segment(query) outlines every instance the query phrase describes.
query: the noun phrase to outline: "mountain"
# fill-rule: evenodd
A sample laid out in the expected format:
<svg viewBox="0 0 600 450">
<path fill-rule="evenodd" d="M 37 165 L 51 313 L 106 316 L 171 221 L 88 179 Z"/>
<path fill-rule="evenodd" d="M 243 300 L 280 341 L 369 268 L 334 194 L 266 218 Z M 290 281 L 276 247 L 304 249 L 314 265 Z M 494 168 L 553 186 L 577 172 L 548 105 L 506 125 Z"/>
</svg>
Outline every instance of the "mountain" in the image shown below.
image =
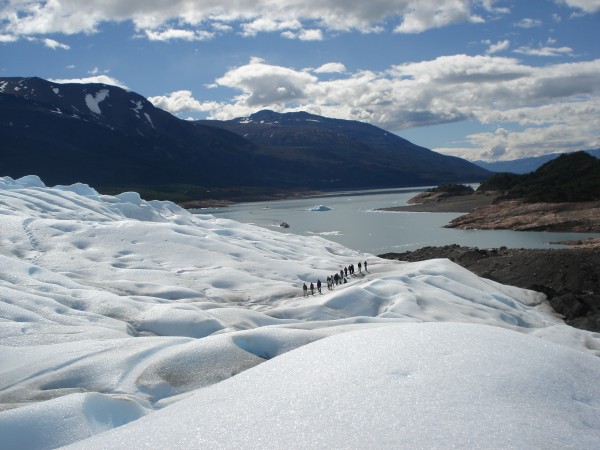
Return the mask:
<svg viewBox="0 0 600 450">
<path fill-rule="evenodd" d="M 507 198 L 520 198 L 530 202 L 571 202 L 600 200 L 600 160 L 586 152 L 577 152 L 564 154 L 546 163 L 530 174 L 514 174 L 502 173 L 494 175 L 479 186 L 478 191 L 504 191 Z"/>
<path fill-rule="evenodd" d="M 298 173 L 310 171 L 314 186 L 321 188 L 339 187 L 377 187 L 429 185 L 452 182 L 479 181 L 489 176 L 489 172 L 462 159 L 439 154 L 414 144 L 394 134 L 369 124 L 356 121 L 328 118 L 303 112 L 280 113 L 264 110 L 250 116 L 226 121 L 205 120 L 197 123 L 221 128 L 235 133 L 264 148 L 267 153 L 282 160 L 293 161 Z"/>
<path fill-rule="evenodd" d="M 34 78 L 0 78 L 0 174 L 15 177 L 36 174 L 49 184 L 89 183 L 101 191 L 132 190 L 178 201 L 205 197 L 232 196 L 266 189 L 271 191 L 316 189 L 327 190 L 426 185 L 458 181 L 463 182 L 483 180 L 489 173 L 475 165 L 460 159 L 437 154 L 378 128 L 359 122 L 329 119 L 304 113 L 282 114 L 264 111 L 250 117 L 226 122 L 209 121 L 195 122 L 181 120 L 155 107 L 142 96 L 117 87 L 100 84 L 60 84 Z"/>
<path fill-rule="evenodd" d="M 536 157 L 523 158 L 514 160 L 490 162 L 482 161 L 473 161 L 473 163 L 487 170 L 494 172 L 501 172 L 523 174 L 533 172 L 544 164 L 562 155 L 564 153 L 555 153 Z M 600 149 L 593 150 L 586 150 L 586 152 L 596 157 L 600 157 Z"/>
<path fill-rule="evenodd" d="M 59 84 L 36 78 L 0 78 L 0 114 L 1 174 L 16 177 L 34 173 L 50 184 L 64 184 L 80 181 L 97 185 L 101 188 L 113 185 L 155 186 L 162 183 L 190 183 L 206 186 L 222 185 L 226 179 L 236 179 L 241 184 L 255 182 L 260 165 L 252 160 L 256 146 L 234 134 L 181 120 L 162 110 L 156 108 L 140 95 L 112 86 L 100 84 Z M 233 159 L 240 161 L 231 165 Z"/>
</svg>

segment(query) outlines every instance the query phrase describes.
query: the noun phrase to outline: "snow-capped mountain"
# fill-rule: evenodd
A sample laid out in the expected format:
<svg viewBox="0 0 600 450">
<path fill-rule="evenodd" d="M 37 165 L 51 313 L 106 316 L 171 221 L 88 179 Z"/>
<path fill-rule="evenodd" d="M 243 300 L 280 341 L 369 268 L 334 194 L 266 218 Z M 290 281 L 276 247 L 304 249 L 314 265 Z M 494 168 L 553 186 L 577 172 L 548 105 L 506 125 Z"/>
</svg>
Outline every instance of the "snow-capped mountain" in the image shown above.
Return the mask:
<svg viewBox="0 0 600 450">
<path fill-rule="evenodd" d="M 436 448 L 459 447 L 492 448 L 596 448 L 600 438 L 600 334 L 570 328 L 548 307 L 544 295 L 482 279 L 446 259 L 409 263 L 379 259 L 320 238 L 286 234 L 207 215 L 193 215 L 170 202 L 144 201 L 133 191 L 106 197 L 85 184 L 48 187 L 35 175 L 20 179 L 0 178 L 0 438 L 3 448 L 49 449 L 75 443 L 75 448 Z M 301 287 L 366 259 L 369 267 L 347 278 L 346 283 L 303 298 Z"/>
</svg>

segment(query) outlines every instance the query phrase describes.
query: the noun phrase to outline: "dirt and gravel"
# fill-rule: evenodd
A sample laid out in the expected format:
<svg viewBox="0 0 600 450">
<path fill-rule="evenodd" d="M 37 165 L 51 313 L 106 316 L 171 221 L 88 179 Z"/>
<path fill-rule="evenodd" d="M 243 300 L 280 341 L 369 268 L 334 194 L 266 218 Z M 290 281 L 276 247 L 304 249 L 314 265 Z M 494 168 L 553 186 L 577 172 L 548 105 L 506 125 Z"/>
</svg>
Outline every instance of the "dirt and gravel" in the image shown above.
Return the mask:
<svg viewBox="0 0 600 450">
<path fill-rule="evenodd" d="M 399 253 L 389 253 L 379 256 L 384 258 L 412 262 L 436 258 L 447 258 L 480 276 L 505 284 L 533 290 L 545 293 L 552 307 L 563 316 L 566 323 L 575 327 L 600 333 L 600 248 L 542 249 L 508 249 L 504 247 L 496 249 L 480 249 L 450 245 L 441 247 L 425 247 L 411 252 Z"/>
</svg>

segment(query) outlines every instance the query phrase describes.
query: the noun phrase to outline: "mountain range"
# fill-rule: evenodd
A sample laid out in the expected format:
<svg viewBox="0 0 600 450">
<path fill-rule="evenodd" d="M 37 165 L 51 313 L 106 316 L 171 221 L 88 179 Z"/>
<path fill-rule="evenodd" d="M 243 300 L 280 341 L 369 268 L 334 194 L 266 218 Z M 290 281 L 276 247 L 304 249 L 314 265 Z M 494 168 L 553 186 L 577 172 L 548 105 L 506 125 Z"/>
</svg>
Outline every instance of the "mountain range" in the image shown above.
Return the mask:
<svg viewBox="0 0 600 450">
<path fill-rule="evenodd" d="M 565 153 L 554 153 L 535 157 L 522 158 L 513 160 L 489 162 L 485 161 L 472 161 L 476 164 L 483 168 L 492 172 L 496 172 L 522 174 L 530 173 L 535 171 L 546 163 L 555 159 L 564 154 Z M 600 158 L 600 149 L 593 150 L 585 150 L 585 152 L 597 158 Z"/>
<path fill-rule="evenodd" d="M 106 193 L 134 189 L 156 197 L 180 201 L 209 196 L 224 197 L 263 190 L 335 190 L 427 185 L 451 182 L 477 182 L 489 176 L 488 171 L 462 159 L 439 154 L 414 144 L 394 134 L 366 123 L 327 118 L 302 112 L 281 114 L 270 111 L 261 111 L 248 117 L 225 121 L 184 121 L 154 106 L 142 96 L 118 87 L 101 84 L 60 84 L 35 77 L 23 78 L 0 78 L 0 175 L 18 177 L 30 174 L 38 175 L 48 184 L 87 183 Z"/>
</svg>

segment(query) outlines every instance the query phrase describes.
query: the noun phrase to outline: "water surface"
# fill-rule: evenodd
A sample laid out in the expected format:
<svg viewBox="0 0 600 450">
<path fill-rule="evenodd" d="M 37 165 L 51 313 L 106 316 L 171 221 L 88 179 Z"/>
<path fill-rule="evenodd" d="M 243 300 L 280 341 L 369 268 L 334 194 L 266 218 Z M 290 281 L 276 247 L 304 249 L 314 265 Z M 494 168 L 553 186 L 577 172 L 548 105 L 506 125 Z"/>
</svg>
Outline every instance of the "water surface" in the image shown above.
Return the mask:
<svg viewBox="0 0 600 450">
<path fill-rule="evenodd" d="M 406 188 L 393 190 L 343 192 L 299 199 L 246 203 L 223 208 L 214 208 L 191 211 L 196 213 L 210 214 L 283 232 L 304 235 L 319 235 L 353 249 L 377 255 L 388 252 L 402 252 L 428 246 L 439 246 L 451 244 L 487 248 L 505 246 L 509 248 L 561 248 L 549 242 L 586 238 L 600 235 L 589 233 L 526 232 L 502 230 L 467 230 L 447 229 L 442 227 L 461 214 L 457 213 L 383 212 L 375 209 L 406 205 L 409 199 L 426 188 Z M 328 211 L 309 211 L 319 204 L 332 209 Z M 289 223 L 290 228 L 280 228 L 281 222 Z"/>
</svg>

